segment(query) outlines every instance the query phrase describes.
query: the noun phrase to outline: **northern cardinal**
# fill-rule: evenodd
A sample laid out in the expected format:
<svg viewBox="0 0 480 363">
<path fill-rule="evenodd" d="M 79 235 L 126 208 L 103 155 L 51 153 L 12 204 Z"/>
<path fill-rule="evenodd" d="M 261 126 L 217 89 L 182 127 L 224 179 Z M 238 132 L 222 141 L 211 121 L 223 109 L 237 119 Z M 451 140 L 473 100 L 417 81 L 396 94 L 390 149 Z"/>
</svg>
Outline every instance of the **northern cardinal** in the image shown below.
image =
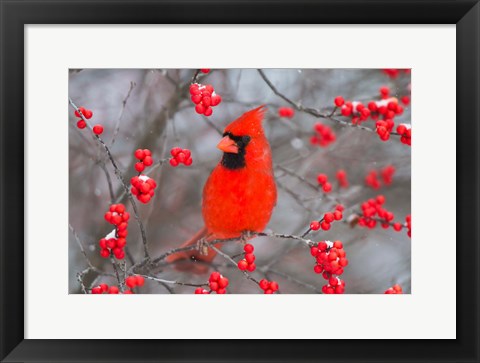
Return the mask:
<svg viewBox="0 0 480 363">
<path fill-rule="evenodd" d="M 220 161 L 210 175 L 203 189 L 202 213 L 205 225 L 195 236 L 183 244 L 182 247 L 194 244 L 202 238 L 207 242 L 215 240 L 239 237 L 246 231 L 262 232 L 269 221 L 276 202 L 277 194 L 273 172 L 270 146 L 263 130 L 262 123 L 265 110 L 264 105 L 245 113 L 226 127 L 222 138 L 217 147 L 224 152 Z M 212 261 L 217 253 L 209 247 L 208 254 L 201 254 L 196 250 L 182 252 L 171 255 L 167 259 L 168 263 L 184 259 L 208 262 Z M 199 273 L 205 271 L 206 266 L 189 262 L 190 267 L 184 265 L 183 267 Z"/>
</svg>

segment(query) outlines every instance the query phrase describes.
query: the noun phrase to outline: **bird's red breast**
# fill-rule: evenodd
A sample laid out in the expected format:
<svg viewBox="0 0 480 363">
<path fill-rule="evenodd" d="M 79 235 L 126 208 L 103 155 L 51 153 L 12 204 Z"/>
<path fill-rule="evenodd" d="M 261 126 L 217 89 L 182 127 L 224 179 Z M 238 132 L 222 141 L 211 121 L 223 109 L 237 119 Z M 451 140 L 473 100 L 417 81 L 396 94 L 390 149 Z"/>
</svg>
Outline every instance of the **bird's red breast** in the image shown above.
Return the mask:
<svg viewBox="0 0 480 363">
<path fill-rule="evenodd" d="M 224 137 L 235 142 L 239 149 L 236 153 L 225 152 L 220 162 L 212 172 L 206 183 L 203 193 L 203 205 L 202 210 L 205 224 L 209 233 L 214 235 L 218 238 L 229 238 L 238 236 L 244 231 L 263 231 L 269 221 L 276 202 L 277 195 L 273 172 L 271 150 L 263 130 L 262 123 L 265 108 L 261 106 L 244 114 L 225 128 Z"/>
</svg>

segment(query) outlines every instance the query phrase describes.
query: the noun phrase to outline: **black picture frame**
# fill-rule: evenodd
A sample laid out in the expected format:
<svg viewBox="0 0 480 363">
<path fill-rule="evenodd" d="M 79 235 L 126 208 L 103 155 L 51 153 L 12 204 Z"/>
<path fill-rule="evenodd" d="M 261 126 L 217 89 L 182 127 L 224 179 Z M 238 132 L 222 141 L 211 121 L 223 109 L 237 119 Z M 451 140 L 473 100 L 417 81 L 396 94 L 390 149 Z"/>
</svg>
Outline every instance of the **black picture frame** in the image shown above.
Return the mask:
<svg viewBox="0 0 480 363">
<path fill-rule="evenodd" d="M 480 361 L 479 346 L 479 151 L 480 4 L 473 0 L 449 1 L 411 1 L 365 0 L 319 1 L 295 0 L 281 1 L 181 1 L 70 1 L 66 0 L 40 1 L 1 0 L 1 93 L 0 224 L 1 289 L 0 298 L 0 360 L 8 362 L 100 361 L 104 362 L 147 361 L 256 361 L 401 362 L 405 361 L 444 362 L 476 362 Z M 163 23 L 320 24 L 456 24 L 457 56 L 457 121 L 457 212 L 457 340 L 227 340 L 221 341 L 197 340 L 24 340 L 24 200 L 24 179 L 29 176 L 24 173 L 24 111 L 24 28 L 25 24 L 158 24 Z"/>
</svg>

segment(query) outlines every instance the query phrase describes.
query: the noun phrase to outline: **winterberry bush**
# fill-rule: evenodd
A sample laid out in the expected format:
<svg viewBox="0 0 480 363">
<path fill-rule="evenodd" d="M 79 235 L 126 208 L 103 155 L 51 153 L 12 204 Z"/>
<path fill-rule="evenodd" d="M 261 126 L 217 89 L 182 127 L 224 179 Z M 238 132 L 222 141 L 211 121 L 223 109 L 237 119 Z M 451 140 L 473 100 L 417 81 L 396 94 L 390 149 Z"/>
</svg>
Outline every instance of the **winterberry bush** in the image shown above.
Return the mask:
<svg viewBox="0 0 480 363">
<path fill-rule="evenodd" d="M 174 69 L 106 70 L 89 69 L 71 73 L 69 88 L 69 146 L 70 177 L 69 226 L 70 292 L 89 294 L 138 294 L 177 293 L 215 295 L 242 293 L 258 294 L 301 293 L 336 294 L 401 294 L 410 292 L 411 212 L 411 78 L 409 69 L 335 70 Z M 262 231 L 247 231 L 235 237 L 206 239 L 195 235 L 202 226 L 202 189 L 209 174 L 222 158 L 222 153 L 215 147 L 224 136 L 224 127 L 247 111 L 261 105 L 267 108 L 263 126 L 272 151 L 274 174 L 278 193 L 277 202 L 267 228 Z M 196 252 L 195 257 L 171 263 L 168 257 L 180 252 Z M 210 263 L 196 257 L 218 253 Z M 187 239 L 195 243 L 182 247 Z"/>
</svg>

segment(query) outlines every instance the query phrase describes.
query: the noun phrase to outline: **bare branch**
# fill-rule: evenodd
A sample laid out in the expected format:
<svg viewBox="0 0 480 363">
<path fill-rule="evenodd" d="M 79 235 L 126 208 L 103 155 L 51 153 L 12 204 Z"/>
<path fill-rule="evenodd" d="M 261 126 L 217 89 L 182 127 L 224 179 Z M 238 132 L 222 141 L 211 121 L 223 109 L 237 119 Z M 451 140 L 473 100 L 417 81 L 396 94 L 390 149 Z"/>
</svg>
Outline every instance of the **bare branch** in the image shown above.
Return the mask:
<svg viewBox="0 0 480 363">
<path fill-rule="evenodd" d="M 115 126 L 114 131 L 110 145 L 110 149 L 112 147 L 115 141 L 120 128 L 120 124 L 123 118 L 126 107 L 126 105 L 131 94 L 133 89 L 135 88 L 136 84 L 135 82 L 131 81 L 129 90 L 126 96 L 122 102 L 122 108 L 121 110 Z"/>
</svg>

